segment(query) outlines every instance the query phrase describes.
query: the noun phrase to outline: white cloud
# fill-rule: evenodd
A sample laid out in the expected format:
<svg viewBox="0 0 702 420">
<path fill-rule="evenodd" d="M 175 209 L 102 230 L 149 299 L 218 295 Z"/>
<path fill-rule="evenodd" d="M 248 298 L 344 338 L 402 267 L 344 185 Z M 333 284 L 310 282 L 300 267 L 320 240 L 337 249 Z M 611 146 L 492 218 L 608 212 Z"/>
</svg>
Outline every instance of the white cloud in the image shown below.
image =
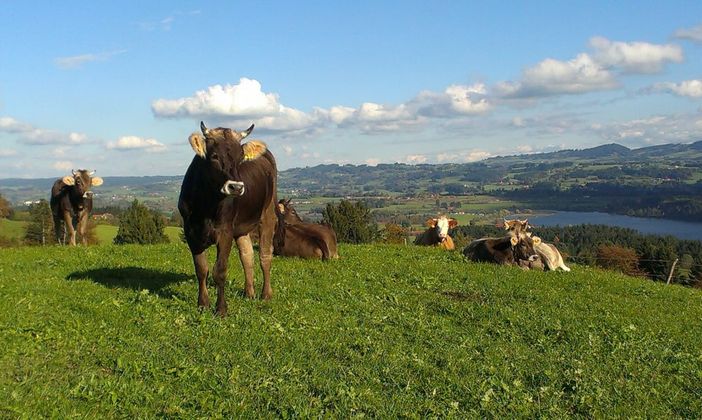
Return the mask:
<svg viewBox="0 0 702 420">
<path fill-rule="evenodd" d="M 57 161 L 52 165 L 52 169 L 53 168 L 60 171 L 66 171 L 74 169 L 73 163 L 69 161 Z"/>
<path fill-rule="evenodd" d="M 456 163 L 468 163 L 486 159 L 495 155 L 484 150 L 474 149 L 473 150 L 463 151 L 446 152 L 435 155 L 433 159 L 428 159 L 434 162 L 441 163 L 451 162 Z"/>
<path fill-rule="evenodd" d="M 44 129 L 35 127 L 30 124 L 19 121 L 11 117 L 0 117 L 0 132 L 17 135 L 19 142 L 30 145 L 53 145 L 57 144 L 68 145 L 75 145 L 87 143 L 88 139 L 85 134 L 76 132 L 64 133 L 53 130 Z"/>
<path fill-rule="evenodd" d="M 629 146 L 636 147 L 659 144 L 672 143 L 683 143 L 697 141 L 702 138 L 702 114 L 697 113 L 690 114 L 660 115 L 592 127 L 592 131 L 607 141 L 620 142 Z"/>
<path fill-rule="evenodd" d="M 63 57 L 59 57 L 53 60 L 56 66 L 62 69 L 74 69 L 79 68 L 86 63 L 100 61 L 106 61 L 115 56 L 126 52 L 126 50 L 117 50 L 115 51 L 111 51 L 99 53 L 94 53 Z"/>
<path fill-rule="evenodd" d="M 109 142 L 106 147 L 109 149 L 113 149 L 122 151 L 137 150 L 145 150 L 148 152 L 160 152 L 165 150 L 166 146 L 155 139 L 151 138 L 144 138 L 136 136 L 124 136 L 119 138 L 116 142 Z"/>
<path fill-rule="evenodd" d="M 507 98 L 521 98 L 538 97 L 565 94 L 576 94 L 613 89 L 619 86 L 613 75 L 607 70 L 585 53 L 581 53 L 574 59 L 567 61 L 561 61 L 549 58 L 524 71 L 521 80 L 516 82 L 501 82 L 495 88 L 498 95 Z"/>
<path fill-rule="evenodd" d="M 0 149 L 0 158 L 5 158 L 15 156 L 17 155 L 17 151 L 13 149 Z"/>
<path fill-rule="evenodd" d="M 701 24 L 691 28 L 680 29 L 675 32 L 674 36 L 679 39 L 683 39 L 692 41 L 696 43 L 702 43 L 702 24 Z"/>
<path fill-rule="evenodd" d="M 415 154 L 413 155 L 407 155 L 404 160 L 406 163 L 411 164 L 420 164 L 425 163 L 428 161 L 428 157 L 424 155 L 419 154 Z"/>
<path fill-rule="evenodd" d="M 365 160 L 365 163 L 370 166 L 377 166 L 381 161 L 381 159 L 375 158 L 369 158 Z"/>
<path fill-rule="evenodd" d="M 667 82 L 655 84 L 650 90 L 658 92 L 666 92 L 681 96 L 693 98 L 702 98 L 702 80 L 696 79 L 684 81 L 679 83 Z"/>
<path fill-rule="evenodd" d="M 590 41 L 590 45 L 595 51 L 594 58 L 603 66 L 620 68 L 626 72 L 635 73 L 656 73 L 661 71 L 667 62 L 682 62 L 683 58 L 682 47 L 672 44 L 658 45 L 645 42 L 615 42 L 602 37 L 593 37 Z"/>
<path fill-rule="evenodd" d="M 683 61 L 683 52 L 680 46 L 672 44 L 661 45 L 642 42 L 623 42 L 611 41 L 602 37 L 593 37 L 590 42 L 593 53 L 580 53 L 573 59 L 564 61 L 548 58 L 534 66 L 524 70 L 519 81 L 507 81 L 498 83 L 493 90 L 498 97 L 510 99 L 532 98 L 568 94 L 578 94 L 615 89 L 620 86 L 615 73 L 619 72 L 630 73 L 656 73 L 662 71 L 666 63 L 673 62 L 678 63 Z"/>
<path fill-rule="evenodd" d="M 372 102 L 364 102 L 357 108 L 345 106 L 334 106 L 328 109 L 315 108 L 309 113 L 282 104 L 277 94 L 263 91 L 261 83 L 253 79 L 241 78 L 238 84 L 215 85 L 196 92 L 192 96 L 175 99 L 157 99 L 152 102 L 152 110 L 155 116 L 161 118 L 207 118 L 233 125 L 255 122 L 257 128 L 270 131 L 295 133 L 315 131 L 330 125 L 345 128 L 355 128 L 367 134 L 381 132 L 418 129 L 430 118 L 448 118 L 483 113 L 491 108 L 487 98 L 487 87 L 481 83 L 469 86 L 459 85 L 451 85 L 442 92 L 423 91 L 410 101 L 396 105 L 383 104 Z"/>
<path fill-rule="evenodd" d="M 174 100 L 158 99 L 152 103 L 152 110 L 157 117 L 204 117 L 208 116 L 227 117 L 243 117 L 247 118 L 269 116 L 275 116 L 281 113 L 281 105 L 276 94 L 264 93 L 261 89 L 261 85 L 258 81 L 242 77 L 237 85 L 217 85 L 211 86 L 204 90 L 197 91 L 193 96 Z"/>
<path fill-rule="evenodd" d="M 283 149 L 286 156 L 291 156 L 293 153 L 293 149 L 291 146 L 287 145 L 282 145 L 281 148 Z"/>
</svg>

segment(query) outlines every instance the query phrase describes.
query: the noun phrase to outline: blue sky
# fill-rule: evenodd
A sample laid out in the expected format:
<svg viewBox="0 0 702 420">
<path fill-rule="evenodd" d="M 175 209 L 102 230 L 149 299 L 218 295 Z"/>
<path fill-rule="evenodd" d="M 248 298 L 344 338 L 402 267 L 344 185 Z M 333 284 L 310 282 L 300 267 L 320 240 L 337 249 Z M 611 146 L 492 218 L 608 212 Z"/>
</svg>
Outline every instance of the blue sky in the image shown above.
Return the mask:
<svg viewBox="0 0 702 420">
<path fill-rule="evenodd" d="M 631 147 L 702 140 L 702 1 L 641 2 L 471 2 L 467 1 L 239 2 L 34 2 L 0 1 L 0 178 L 61 176 L 73 168 L 94 168 L 102 175 L 182 175 L 194 155 L 186 140 L 203 119 L 208 125 L 242 129 L 256 123 L 252 137 L 267 142 L 282 169 L 324 163 L 348 164 L 468 162 L 499 155 L 588 147 L 615 142 Z"/>
</svg>

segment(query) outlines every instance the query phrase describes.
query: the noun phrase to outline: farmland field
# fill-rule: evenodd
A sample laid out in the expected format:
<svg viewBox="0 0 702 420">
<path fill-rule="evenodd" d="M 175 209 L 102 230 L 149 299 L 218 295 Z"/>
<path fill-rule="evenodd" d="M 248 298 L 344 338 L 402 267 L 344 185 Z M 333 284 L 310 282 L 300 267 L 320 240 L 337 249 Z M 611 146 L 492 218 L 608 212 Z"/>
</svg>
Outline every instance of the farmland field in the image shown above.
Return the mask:
<svg viewBox="0 0 702 420">
<path fill-rule="evenodd" d="M 156 246 L 44 247 L 0 249 L 0 413 L 4 417 L 245 417 L 277 416 L 470 417 L 701 417 L 702 405 L 702 295 L 699 290 L 665 285 L 576 265 L 571 273 L 524 272 L 516 268 L 468 263 L 458 254 L 425 248 L 381 245 L 341 246 L 342 259 L 328 262 L 275 258 L 273 269 L 274 299 L 270 302 L 243 299 L 239 259 L 230 258 L 229 317 L 221 319 L 195 308 L 197 288 L 187 247 L 177 243 Z"/>
</svg>

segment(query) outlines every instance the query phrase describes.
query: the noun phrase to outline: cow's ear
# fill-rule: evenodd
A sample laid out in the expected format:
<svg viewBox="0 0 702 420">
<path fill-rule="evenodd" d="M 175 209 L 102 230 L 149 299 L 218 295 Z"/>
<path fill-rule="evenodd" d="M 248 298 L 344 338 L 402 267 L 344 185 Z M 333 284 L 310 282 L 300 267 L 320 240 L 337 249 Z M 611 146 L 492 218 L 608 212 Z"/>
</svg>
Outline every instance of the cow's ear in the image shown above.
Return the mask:
<svg viewBox="0 0 702 420">
<path fill-rule="evenodd" d="M 438 219 L 433 218 L 429 218 L 425 223 L 427 227 L 432 228 L 436 226 L 437 220 Z"/>
<path fill-rule="evenodd" d="M 254 140 L 246 143 L 242 146 L 244 153 L 244 160 L 247 161 L 256 159 L 263 155 L 267 151 L 267 147 L 265 143 L 260 141 Z"/>
<path fill-rule="evenodd" d="M 458 225 L 458 223 L 456 219 L 452 218 L 450 219 L 449 220 L 449 228 L 453 229 L 454 228 Z"/>
<path fill-rule="evenodd" d="M 74 177 L 70 176 L 66 176 L 62 178 L 63 185 L 64 184 L 68 186 L 72 186 L 75 184 L 75 180 Z"/>
<path fill-rule="evenodd" d="M 510 221 L 509 223 L 508 221 L 503 219 L 503 225 L 505 230 L 509 230 L 511 227 Z"/>
<path fill-rule="evenodd" d="M 95 187 L 102 185 L 104 181 L 103 180 L 101 177 L 93 177 L 91 180 L 91 184 L 94 188 Z"/>
<path fill-rule="evenodd" d="M 205 159 L 206 153 L 206 145 L 204 137 L 198 133 L 192 133 L 189 138 L 189 142 L 192 148 L 198 156 Z"/>
<path fill-rule="evenodd" d="M 518 244 L 519 240 L 520 239 L 515 236 L 512 236 L 510 239 L 512 246 L 516 246 Z"/>
<path fill-rule="evenodd" d="M 538 245 L 542 242 L 540 237 L 535 236 L 531 238 L 533 239 L 532 240 L 534 245 Z"/>
</svg>

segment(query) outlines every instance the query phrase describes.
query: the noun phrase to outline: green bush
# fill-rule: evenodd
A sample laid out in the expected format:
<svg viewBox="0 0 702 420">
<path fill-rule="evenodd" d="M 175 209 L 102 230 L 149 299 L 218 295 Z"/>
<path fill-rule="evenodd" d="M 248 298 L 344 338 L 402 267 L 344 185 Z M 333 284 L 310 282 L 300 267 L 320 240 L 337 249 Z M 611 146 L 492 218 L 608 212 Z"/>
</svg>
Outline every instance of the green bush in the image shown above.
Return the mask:
<svg viewBox="0 0 702 420">
<path fill-rule="evenodd" d="M 164 233 L 165 224 L 161 215 L 149 209 L 135 199 L 129 207 L 120 218 L 120 222 L 118 232 L 113 242 L 116 244 L 147 244 L 166 243 L 170 241 Z"/>
<path fill-rule="evenodd" d="M 369 207 L 363 202 L 359 202 L 353 203 L 347 200 L 343 200 L 337 205 L 329 203 L 323 211 L 323 222 L 332 226 L 336 233 L 339 242 L 352 243 L 356 244 L 373 242 L 378 236 L 378 227 L 371 214 Z"/>
</svg>

